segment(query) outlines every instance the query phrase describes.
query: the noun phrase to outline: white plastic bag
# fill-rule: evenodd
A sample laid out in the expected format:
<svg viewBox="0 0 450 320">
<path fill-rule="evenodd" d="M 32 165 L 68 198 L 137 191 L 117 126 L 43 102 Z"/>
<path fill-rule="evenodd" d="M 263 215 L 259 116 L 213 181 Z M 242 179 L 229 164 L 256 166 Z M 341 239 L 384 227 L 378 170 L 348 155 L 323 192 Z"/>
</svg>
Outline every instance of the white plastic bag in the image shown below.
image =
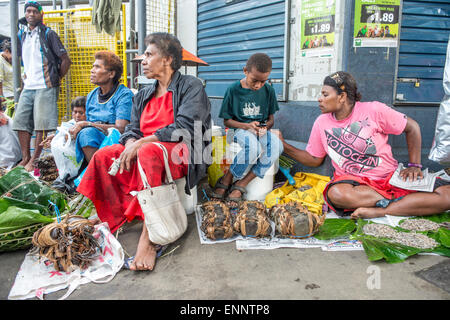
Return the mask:
<svg viewBox="0 0 450 320">
<path fill-rule="evenodd" d="M 76 150 L 75 141 L 72 141 L 70 134 L 69 134 L 67 125 L 62 125 L 58 128 L 58 132 L 55 136 L 51 142 L 51 151 L 53 155 L 55 163 L 58 169 L 60 179 L 73 178 L 77 176 L 82 163 L 76 161 Z"/>
<path fill-rule="evenodd" d="M 9 169 L 17 163 L 21 159 L 22 155 L 20 146 L 18 138 L 16 133 L 12 129 L 12 119 L 5 114 L 1 115 L 8 119 L 8 123 L 4 125 L 0 125 L 0 167 L 4 167 Z"/>
<path fill-rule="evenodd" d="M 450 165 L 450 37 L 447 49 L 446 62 L 444 71 L 443 84 L 445 95 L 440 105 L 437 117 L 435 134 L 432 146 L 430 150 L 429 159 L 444 165 Z"/>
<path fill-rule="evenodd" d="M 95 231 L 93 235 L 102 249 L 97 249 L 98 255 L 86 270 L 81 270 L 78 268 L 72 272 L 56 271 L 51 263 L 47 260 L 41 259 L 36 255 L 27 254 L 20 268 L 8 297 L 11 300 L 19 300 L 37 297 L 42 300 L 44 295 L 68 288 L 68 290 L 64 296 L 58 299 L 62 300 L 68 297 L 79 285 L 91 282 L 100 283 L 106 283 L 113 279 L 116 273 L 122 268 L 124 261 L 124 254 L 123 249 L 119 242 L 111 233 L 106 223 L 95 225 Z"/>
</svg>

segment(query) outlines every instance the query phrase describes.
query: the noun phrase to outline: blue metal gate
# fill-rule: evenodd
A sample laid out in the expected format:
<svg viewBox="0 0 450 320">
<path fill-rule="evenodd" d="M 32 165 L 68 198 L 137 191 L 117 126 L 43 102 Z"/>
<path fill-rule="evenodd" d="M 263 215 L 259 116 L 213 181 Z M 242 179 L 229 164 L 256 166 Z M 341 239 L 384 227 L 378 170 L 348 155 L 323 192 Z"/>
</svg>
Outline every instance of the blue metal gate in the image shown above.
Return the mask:
<svg viewBox="0 0 450 320">
<path fill-rule="evenodd" d="M 197 36 L 198 56 L 211 65 L 207 67 L 198 67 L 198 77 L 206 81 L 206 92 L 211 97 L 222 97 L 230 84 L 244 76 L 242 70 L 247 60 L 253 53 L 264 52 L 272 58 L 273 68 L 269 79 L 281 101 L 285 98 L 285 49 L 287 41 L 285 37 L 286 19 L 286 5 L 284 0 L 198 0 L 198 27 Z"/>
<path fill-rule="evenodd" d="M 395 104 L 411 103 L 424 104 L 439 104 L 444 95 L 442 82 L 446 56 L 446 52 L 450 31 L 450 1 L 446 0 L 437 1 L 427 0 L 403 0 L 398 67 L 396 95 L 395 96 Z"/>
</svg>

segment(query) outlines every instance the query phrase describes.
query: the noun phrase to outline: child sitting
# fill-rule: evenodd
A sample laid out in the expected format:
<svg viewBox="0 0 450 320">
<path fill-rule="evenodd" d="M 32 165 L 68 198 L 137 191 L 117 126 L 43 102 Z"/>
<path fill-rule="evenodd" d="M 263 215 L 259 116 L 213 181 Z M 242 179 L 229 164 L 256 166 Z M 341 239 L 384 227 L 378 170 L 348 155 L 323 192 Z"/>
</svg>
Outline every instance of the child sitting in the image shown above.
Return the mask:
<svg viewBox="0 0 450 320">
<path fill-rule="evenodd" d="M 238 143 L 242 149 L 236 156 L 228 171 L 217 181 L 211 197 L 223 199 L 228 191 L 227 200 L 236 201 L 242 200 L 243 196 L 246 191 L 245 187 L 256 177 L 263 178 L 268 170 L 279 157 L 283 151 L 283 146 L 278 137 L 270 132 L 274 122 L 274 114 L 279 108 L 274 88 L 266 83 L 272 69 L 272 62 L 269 56 L 263 53 L 256 53 L 251 56 L 243 69 L 245 77 L 231 85 L 226 91 L 219 116 L 224 119 L 225 126 L 232 129 L 233 141 Z M 234 184 L 233 177 L 237 180 Z M 248 169 L 248 173 L 244 176 Z"/>
<path fill-rule="evenodd" d="M 69 122 L 64 122 L 60 125 L 63 125 L 67 129 L 71 127 L 77 122 L 86 120 L 86 97 L 84 96 L 78 96 L 72 100 L 71 105 L 72 114 L 72 118 Z M 47 137 L 41 144 L 44 148 L 50 148 L 51 144 L 51 142 L 57 133 L 53 134 L 52 134 L 48 136 Z"/>
</svg>

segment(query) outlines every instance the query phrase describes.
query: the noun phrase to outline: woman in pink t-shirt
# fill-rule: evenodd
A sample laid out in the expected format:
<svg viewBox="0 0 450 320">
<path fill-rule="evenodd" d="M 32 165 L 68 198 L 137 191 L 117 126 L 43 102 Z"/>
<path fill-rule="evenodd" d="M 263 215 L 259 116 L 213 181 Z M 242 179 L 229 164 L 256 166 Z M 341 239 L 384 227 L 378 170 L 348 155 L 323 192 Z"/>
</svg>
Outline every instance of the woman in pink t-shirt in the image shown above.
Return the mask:
<svg viewBox="0 0 450 320">
<path fill-rule="evenodd" d="M 402 178 L 415 180 L 422 177 L 421 152 L 421 137 L 420 128 L 416 121 L 380 102 L 360 102 L 361 96 L 358 92 L 356 82 L 350 73 L 339 71 L 325 78 L 318 102 L 322 113 L 316 120 L 313 126 L 306 150 L 300 150 L 286 143 L 282 138 L 285 153 L 305 165 L 315 167 L 321 165 L 326 155 L 330 157 L 335 170 L 333 178 L 324 191 L 324 199 L 332 209 L 340 215 L 351 214 L 351 218 L 370 218 L 388 215 L 406 216 L 411 215 L 420 216 L 440 213 L 450 209 L 450 183 L 437 178 L 433 192 L 414 192 L 389 185 L 389 181 L 399 164 L 393 157 L 391 147 L 388 143 L 388 134 L 400 135 L 405 132 L 409 155 L 408 167 L 399 173 Z"/>
</svg>

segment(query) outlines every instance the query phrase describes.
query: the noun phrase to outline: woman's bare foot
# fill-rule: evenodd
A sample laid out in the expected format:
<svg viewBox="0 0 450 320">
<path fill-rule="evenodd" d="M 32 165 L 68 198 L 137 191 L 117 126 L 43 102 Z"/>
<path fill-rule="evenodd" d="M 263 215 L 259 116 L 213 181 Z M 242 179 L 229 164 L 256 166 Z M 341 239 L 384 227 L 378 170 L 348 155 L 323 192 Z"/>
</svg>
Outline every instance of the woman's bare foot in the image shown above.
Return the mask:
<svg viewBox="0 0 450 320">
<path fill-rule="evenodd" d="M 143 230 L 140 237 L 135 257 L 130 265 L 130 270 L 153 270 L 156 261 L 156 257 L 157 253 L 155 246 L 150 242 L 147 229 L 144 222 L 143 224 Z"/>
<path fill-rule="evenodd" d="M 362 218 L 363 219 L 367 219 L 386 216 L 385 215 L 385 210 L 386 209 L 382 208 L 371 207 L 369 208 L 362 207 L 357 209 L 351 214 L 351 218 L 354 219 Z"/>
</svg>

